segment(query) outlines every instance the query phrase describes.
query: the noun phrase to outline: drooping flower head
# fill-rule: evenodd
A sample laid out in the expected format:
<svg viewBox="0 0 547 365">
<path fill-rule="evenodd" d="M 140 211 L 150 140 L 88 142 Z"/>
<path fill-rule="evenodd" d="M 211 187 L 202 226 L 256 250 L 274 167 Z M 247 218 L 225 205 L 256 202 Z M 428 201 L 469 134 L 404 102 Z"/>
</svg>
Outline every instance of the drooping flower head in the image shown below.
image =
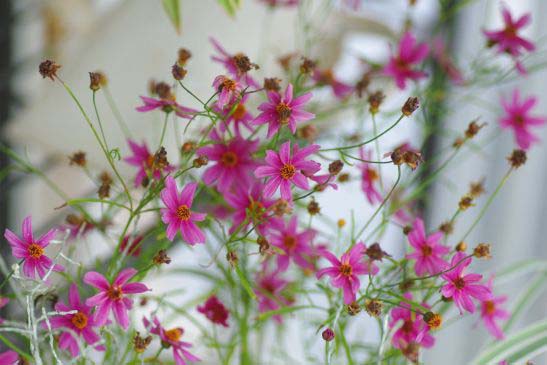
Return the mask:
<svg viewBox="0 0 547 365">
<path fill-rule="evenodd" d="M 381 202 L 383 199 L 379 191 L 377 186 L 379 183 L 379 171 L 375 168 L 369 163 L 363 162 L 358 166 L 361 171 L 361 188 L 370 204 L 375 204 Z M 360 156 L 362 160 L 371 160 L 372 155 L 371 151 L 364 151 L 362 148 L 360 151 Z"/>
<path fill-rule="evenodd" d="M 159 109 L 167 113 L 175 112 L 178 117 L 186 119 L 192 119 L 198 111 L 194 109 L 183 106 L 177 103 L 175 99 L 157 99 L 149 97 L 143 96 L 139 96 L 144 104 L 144 105 L 137 107 L 136 110 L 140 112 L 146 112 L 154 110 Z"/>
<path fill-rule="evenodd" d="M 223 75 L 219 75 L 214 79 L 213 86 L 219 94 L 216 104 L 221 109 L 228 105 L 234 103 L 240 95 L 244 87 L 237 81 L 233 80 L 228 77 Z"/>
<path fill-rule="evenodd" d="M 408 235 L 409 244 L 415 249 L 413 253 L 406 255 L 406 258 L 416 260 L 415 267 L 416 275 L 421 276 L 425 273 L 432 275 L 438 274 L 446 268 L 448 264 L 442 257 L 450 251 L 449 247 L 441 245 L 440 242 L 443 236 L 443 232 L 435 232 L 428 236 L 426 234 L 423 220 L 417 217 L 413 224 L 412 230 Z"/>
<path fill-rule="evenodd" d="M 330 69 L 318 70 L 320 69 L 315 69 L 312 75 L 313 80 L 317 82 L 318 85 L 328 85 L 331 87 L 334 94 L 338 99 L 343 99 L 347 97 L 354 91 L 353 87 L 340 81 L 340 80 L 336 78 L 332 70 Z"/>
<path fill-rule="evenodd" d="M 277 260 L 278 270 L 283 271 L 287 270 L 291 259 L 299 266 L 304 269 L 310 270 L 314 270 L 314 260 L 316 255 L 316 251 L 312 246 L 312 242 L 316 234 L 315 230 L 307 229 L 298 232 L 298 219 L 295 214 L 284 226 L 277 230 L 273 230 L 268 237 L 271 244 L 285 252 L 277 255 Z"/>
<path fill-rule="evenodd" d="M 205 242 L 205 235 L 194 222 L 204 221 L 206 214 L 194 212 L 190 210 L 193 202 L 195 192 L 197 188 L 197 183 L 188 183 L 179 194 L 176 183 L 172 176 L 168 176 L 165 180 L 165 186 L 160 195 L 162 200 L 166 207 L 161 210 L 162 220 L 167 226 L 166 234 L 168 239 L 172 241 L 179 230 L 183 239 L 188 243 L 192 245 Z"/>
<path fill-rule="evenodd" d="M 14 351 L 10 350 L 0 354 L 0 364 L 7 365 L 17 365 L 19 362 L 19 355 Z"/>
<path fill-rule="evenodd" d="M 140 186 L 145 182 L 147 178 L 152 178 L 156 180 L 160 180 L 163 173 L 168 173 L 175 170 L 174 166 L 169 164 L 165 164 L 160 161 L 156 161 L 154 154 L 151 154 L 145 142 L 140 145 L 136 142 L 128 139 L 128 143 L 133 155 L 125 158 L 124 161 L 133 166 L 138 168 L 137 174 L 134 181 L 135 187 Z"/>
<path fill-rule="evenodd" d="M 45 249 L 50 243 L 57 233 L 57 229 L 51 229 L 39 238 L 35 240 L 32 230 L 31 216 L 27 216 L 23 221 L 22 226 L 22 239 L 8 229 L 5 230 L 4 236 L 10 245 L 12 250 L 12 254 L 15 258 L 24 260 L 22 267 L 24 276 L 31 278 L 43 278 L 49 270 L 58 271 L 64 271 L 63 267 L 54 263 L 45 253 Z"/>
<path fill-rule="evenodd" d="M 83 280 L 87 284 L 99 289 L 99 293 L 87 299 L 85 303 L 87 306 L 96 307 L 95 317 L 95 326 L 103 326 L 107 321 L 109 313 L 112 311 L 116 320 L 121 327 L 125 329 L 129 328 L 129 323 L 128 312 L 132 307 L 133 300 L 126 295 L 131 294 L 137 294 L 145 292 L 149 290 L 143 283 L 135 282 L 129 283 L 128 281 L 137 274 L 137 270 L 130 268 L 126 268 L 119 273 L 112 283 L 108 282 L 102 274 L 92 271 L 85 274 Z"/>
<path fill-rule="evenodd" d="M 315 115 L 304 110 L 304 106 L 312 97 L 312 93 L 306 93 L 293 99 L 293 87 L 290 83 L 287 87 L 283 96 L 274 91 L 267 92 L 268 101 L 261 104 L 258 108 L 262 113 L 255 118 L 252 123 L 255 125 L 259 125 L 268 123 L 268 130 L 267 137 L 269 138 L 279 131 L 282 126 L 287 125 L 293 134 L 296 133 L 296 123 L 311 120 Z"/>
<path fill-rule="evenodd" d="M 220 54 L 217 56 L 212 56 L 211 59 L 223 65 L 229 75 L 233 77 L 237 81 L 241 81 L 244 85 L 259 89 L 258 83 L 247 73 L 258 66 L 254 65 L 246 55 L 242 53 L 230 54 L 223 48 L 217 40 L 211 37 L 209 39 L 215 49 Z"/>
<path fill-rule="evenodd" d="M 441 292 L 444 297 L 453 299 L 461 314 L 465 310 L 471 313 L 475 312 L 475 305 L 472 300 L 472 297 L 481 301 L 489 300 L 493 297 L 490 289 L 484 285 L 479 283 L 482 279 L 482 275 L 478 274 L 464 274 L 465 269 L 471 264 L 472 258 L 468 256 L 466 259 L 466 254 L 462 252 L 457 252 L 453 257 L 449 266 L 455 268 L 441 276 L 447 283 L 441 288 Z"/>
<path fill-rule="evenodd" d="M 500 120 L 500 124 L 502 128 L 511 128 L 514 132 L 517 144 L 520 148 L 525 150 L 529 149 L 532 144 L 537 142 L 540 140 L 530 131 L 530 127 L 542 125 L 547 122 L 547 117 L 534 116 L 530 115 L 532 109 L 537 103 L 537 98 L 535 97 L 526 98 L 525 100 L 520 101 L 520 93 L 518 89 L 514 89 L 512 96 L 512 99 L 509 101 L 502 98 L 501 101 L 505 114 Z"/>
<path fill-rule="evenodd" d="M 314 161 L 309 161 L 305 158 L 318 151 L 320 147 L 319 145 L 310 145 L 301 149 L 295 144 L 291 153 L 290 140 L 281 145 L 278 153 L 271 150 L 266 151 L 265 165 L 258 167 L 255 171 L 255 176 L 258 178 L 268 177 L 269 179 L 265 186 L 264 193 L 264 197 L 270 197 L 280 188 L 282 198 L 288 201 L 292 201 L 291 185 L 293 184 L 304 190 L 310 189 L 306 176 L 301 171 L 305 171 L 308 175 L 316 173 L 320 168 L 320 164 Z"/>
<path fill-rule="evenodd" d="M 289 283 L 288 281 L 282 278 L 279 270 L 272 271 L 266 268 L 266 262 L 256 279 L 258 288 L 254 290 L 258 298 L 258 305 L 260 313 L 276 310 L 284 306 L 290 305 L 293 302 L 283 295 L 283 291 Z M 276 322 L 281 323 L 282 319 L 281 315 L 274 315 L 273 318 Z"/>
<path fill-rule="evenodd" d="M 502 304 L 506 302 L 507 298 L 506 296 L 492 296 L 491 299 L 481 301 L 481 318 L 486 328 L 492 335 L 498 339 L 504 339 L 504 334 L 498 323 L 495 321 L 502 320 L 506 320 L 510 318 L 510 313 L 506 310 L 500 307 Z M 487 284 L 488 289 L 493 290 L 493 278 L 490 278 Z"/>
<path fill-rule="evenodd" d="M 55 311 L 62 312 L 77 311 L 76 313 L 50 317 L 49 321 L 53 329 L 62 328 L 70 329 L 72 331 L 66 331 L 61 334 L 59 338 L 59 347 L 64 350 L 69 350 L 72 356 L 75 357 L 80 353 L 77 340 L 73 334 L 76 334 L 84 339 L 87 344 L 92 345 L 100 340 L 99 335 L 95 332 L 98 325 L 92 313 L 92 308 L 81 301 L 78 291 L 78 287 L 73 283 L 69 288 L 68 306 L 62 301 L 55 303 Z M 104 350 L 104 347 L 99 346 L 97 349 Z M 42 326 L 47 328 L 45 322 Z"/>
<path fill-rule="evenodd" d="M 384 74 L 393 78 L 397 86 L 401 89 L 405 89 L 407 80 L 418 80 L 427 76 L 426 73 L 416 68 L 427 56 L 430 48 L 424 43 L 418 44 L 413 34 L 406 31 L 400 39 L 399 48 L 396 54 L 392 54 L 388 63 L 383 70 Z"/>
<path fill-rule="evenodd" d="M 173 355 L 176 365 L 186 365 L 190 362 L 197 362 L 201 360 L 187 350 L 192 347 L 192 344 L 180 340 L 184 333 L 184 329 L 180 327 L 173 328 L 168 330 L 163 327 L 157 317 L 153 317 L 152 322 L 145 318 L 143 320 L 144 325 L 151 333 L 159 336 L 163 346 L 166 347 L 171 347 L 173 351 Z"/>
<path fill-rule="evenodd" d="M 203 180 L 205 184 L 210 185 L 216 183 L 217 189 L 221 192 L 229 191 L 235 184 L 243 184 L 248 186 L 251 181 L 251 174 L 257 163 L 253 160 L 252 155 L 258 148 L 258 140 L 248 140 L 237 136 L 226 143 L 218 143 L 202 147 L 196 151 L 198 155 L 206 156 L 209 161 L 209 166 L 203 175 Z"/>
<path fill-rule="evenodd" d="M 375 275 L 378 271 L 378 267 L 365 262 L 364 256 L 366 247 L 361 241 L 353 246 L 350 250 L 342 255 L 340 259 L 330 252 L 326 250 L 321 250 L 320 254 L 330 262 L 332 266 L 318 270 L 316 276 L 319 280 L 322 276 L 327 275 L 331 277 L 331 284 L 337 288 L 342 288 L 344 300 L 344 304 L 350 304 L 356 300 L 356 295 L 360 287 L 360 280 L 358 276 L 368 274 Z"/>
<path fill-rule="evenodd" d="M 392 329 L 397 327 L 392 338 L 392 344 L 395 348 L 404 349 L 413 344 L 426 348 L 431 348 L 434 344 L 435 340 L 429 332 L 429 327 L 425 322 L 422 315 L 412 310 L 410 304 L 401 301 L 399 306 L 393 308 L 390 313 L 391 317 L 389 323 L 389 327 Z M 409 292 L 403 295 L 408 301 L 412 300 L 412 296 Z"/>
<path fill-rule="evenodd" d="M 215 324 L 219 324 L 225 327 L 229 327 L 228 326 L 229 311 L 219 299 L 215 295 L 211 295 L 203 305 L 197 307 L 197 311 L 205 315 L 211 322 Z"/>
</svg>

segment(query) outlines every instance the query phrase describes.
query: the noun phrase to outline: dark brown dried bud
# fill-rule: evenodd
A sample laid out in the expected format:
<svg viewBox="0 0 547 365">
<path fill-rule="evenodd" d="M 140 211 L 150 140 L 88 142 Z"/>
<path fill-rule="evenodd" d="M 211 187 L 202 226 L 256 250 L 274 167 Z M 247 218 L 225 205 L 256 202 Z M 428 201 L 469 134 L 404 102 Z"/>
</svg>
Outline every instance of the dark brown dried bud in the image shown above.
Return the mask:
<svg viewBox="0 0 547 365">
<path fill-rule="evenodd" d="M 379 243 L 375 243 L 371 245 L 366 249 L 365 253 L 371 260 L 376 261 L 382 261 L 382 260 L 385 256 L 390 257 L 390 255 L 386 252 L 382 250 L 380 245 Z"/>
<path fill-rule="evenodd" d="M 160 99 L 167 100 L 174 100 L 175 98 L 171 91 L 171 86 L 164 82 L 160 82 L 155 84 L 155 93 Z"/>
<path fill-rule="evenodd" d="M 423 317 L 424 320 L 431 330 L 435 330 L 440 328 L 442 324 L 442 318 L 440 314 L 434 313 L 429 311 L 424 314 Z"/>
<path fill-rule="evenodd" d="M 110 190 L 111 186 L 112 185 L 103 183 L 104 184 L 101 184 L 98 190 L 98 195 L 100 199 L 104 199 L 110 197 Z"/>
<path fill-rule="evenodd" d="M 455 139 L 452 145 L 453 147 L 457 149 L 461 147 L 464 144 L 465 140 L 463 138 L 459 137 Z"/>
<path fill-rule="evenodd" d="M 423 162 L 422 156 L 420 152 L 416 152 L 408 150 L 404 152 L 402 158 L 403 158 L 403 162 L 413 170 L 415 170 L 419 164 Z"/>
<path fill-rule="evenodd" d="M 523 150 L 517 149 L 513 151 L 511 155 L 507 158 L 512 168 L 518 168 L 526 163 L 527 157 L 526 152 Z"/>
<path fill-rule="evenodd" d="M 357 96 L 360 98 L 365 94 L 367 90 L 370 83 L 371 73 L 369 72 L 365 72 L 362 76 L 360 80 L 356 83 L 355 87 Z"/>
<path fill-rule="evenodd" d="M 368 95 L 369 110 L 371 114 L 375 114 L 378 113 L 380 107 L 386 96 L 385 95 L 381 90 L 372 93 Z"/>
<path fill-rule="evenodd" d="M 403 106 L 401 110 L 404 115 L 408 117 L 414 113 L 419 107 L 419 99 L 416 97 L 409 97 Z"/>
<path fill-rule="evenodd" d="M 347 182 L 350 180 L 350 175 L 347 173 L 343 173 L 338 176 L 338 182 L 342 183 Z"/>
<path fill-rule="evenodd" d="M 226 257 L 226 259 L 232 267 L 235 267 L 238 263 L 238 257 L 235 251 L 228 251 Z"/>
<path fill-rule="evenodd" d="M 348 314 L 352 316 L 356 315 L 361 311 L 361 307 L 359 305 L 356 301 L 354 301 L 346 307 Z"/>
<path fill-rule="evenodd" d="M 81 167 L 85 167 L 87 163 L 86 157 L 86 153 L 82 151 L 76 151 L 78 152 L 74 152 L 70 157 L 69 155 L 69 165 L 76 165 Z"/>
<path fill-rule="evenodd" d="M 404 151 L 402 151 L 402 150 L 398 148 L 392 152 L 390 157 L 391 157 L 393 163 L 398 166 L 402 165 L 404 162 Z"/>
<path fill-rule="evenodd" d="M 196 143 L 192 141 L 188 141 L 183 144 L 181 148 L 181 153 L 188 153 L 194 151 L 196 147 Z"/>
<path fill-rule="evenodd" d="M 193 167 L 195 168 L 199 168 L 208 164 L 208 159 L 207 157 L 203 155 L 204 156 L 200 156 L 193 160 Z"/>
<path fill-rule="evenodd" d="M 288 215 L 292 213 L 292 209 L 290 205 L 286 200 L 282 199 L 278 199 L 273 205 L 271 208 L 275 216 L 281 217 L 286 214 Z"/>
<path fill-rule="evenodd" d="M 178 51 L 178 55 L 177 62 L 181 67 L 186 65 L 187 62 L 192 56 L 191 52 L 187 49 L 183 48 L 180 48 Z"/>
<path fill-rule="evenodd" d="M 266 254 L 268 251 L 270 247 L 270 245 L 267 239 L 262 236 L 259 236 L 257 239 L 257 243 L 259 246 L 259 253 L 262 255 Z"/>
<path fill-rule="evenodd" d="M 306 140 L 311 143 L 312 142 L 316 139 L 318 135 L 318 131 L 316 126 L 314 125 L 309 124 L 302 127 L 297 130 L 297 133 L 299 137 Z"/>
<path fill-rule="evenodd" d="M 144 337 L 146 338 L 141 337 L 139 332 L 136 332 L 136 333 L 133 339 L 134 351 L 139 354 L 144 352 L 151 342 L 152 340 L 152 336 L 148 335 L 150 336 Z"/>
<path fill-rule="evenodd" d="M 281 79 L 274 77 L 272 78 L 264 78 L 264 82 L 263 87 L 265 90 L 270 91 L 279 92 L 281 89 Z"/>
<path fill-rule="evenodd" d="M 465 132 L 465 137 L 469 139 L 473 138 L 480 130 L 480 129 L 486 125 L 486 123 L 483 123 L 479 125 L 475 119 L 474 121 L 470 122 L 466 131 Z"/>
<path fill-rule="evenodd" d="M 100 178 L 101 183 L 106 184 L 112 184 L 113 181 L 112 178 L 108 172 L 104 171 L 99 176 L 99 180 Z"/>
<path fill-rule="evenodd" d="M 57 77 L 56 73 L 59 68 L 61 68 L 61 66 L 50 60 L 46 60 L 42 62 L 41 62 L 39 66 L 39 72 L 42 76 L 44 78 L 48 77 L 49 78 L 50 78 L 53 82 L 55 77 Z"/>
<path fill-rule="evenodd" d="M 168 264 L 172 263 L 171 262 L 171 258 L 167 255 L 166 250 L 162 250 L 159 250 L 153 258 L 152 260 L 155 265 Z"/>
<path fill-rule="evenodd" d="M 326 328 L 322 333 L 322 339 L 328 342 L 332 341 L 335 337 L 335 335 L 334 331 L 330 328 Z"/>
<path fill-rule="evenodd" d="M 314 61 L 308 58 L 304 57 L 302 57 L 302 61 L 299 67 L 300 73 L 303 74 L 311 74 L 316 67 L 317 65 L 316 61 Z"/>
<path fill-rule="evenodd" d="M 312 199 L 309 204 L 308 203 L 307 209 L 310 215 L 316 215 L 320 213 L 320 207 L 318 203 L 312 198 Z"/>
<path fill-rule="evenodd" d="M 382 312 L 383 307 L 383 303 L 381 301 L 373 299 L 371 300 L 367 299 L 365 302 L 365 310 L 370 316 L 375 317 L 380 317 Z"/>
<path fill-rule="evenodd" d="M 328 168 L 329 174 L 334 176 L 339 174 L 342 170 L 344 165 L 342 161 L 338 160 L 334 161 L 335 162 L 330 163 Z"/>
<path fill-rule="evenodd" d="M 162 146 L 154 155 L 152 164 L 152 168 L 155 170 L 162 170 L 168 166 L 169 164 L 167 157 L 167 153 L 164 147 Z"/>
<path fill-rule="evenodd" d="M 469 192 L 468 194 L 473 197 L 476 198 L 483 194 L 485 192 L 484 183 L 484 178 L 483 180 L 476 182 L 471 183 L 470 186 Z"/>
<path fill-rule="evenodd" d="M 467 248 L 467 244 L 465 242 L 461 241 L 455 246 L 455 250 L 459 252 L 465 252 Z"/>
<path fill-rule="evenodd" d="M 491 245 L 486 243 L 480 243 L 480 244 L 476 246 L 473 252 L 473 255 L 477 258 L 481 258 L 490 259 L 491 257 L 490 249 Z"/>
<path fill-rule="evenodd" d="M 182 80 L 183 80 L 187 73 L 187 70 L 183 69 L 185 68 L 181 66 L 177 63 L 175 63 L 172 67 L 171 72 L 174 79 L 179 81 Z"/>
<path fill-rule="evenodd" d="M 139 305 L 142 307 L 146 306 L 148 303 L 148 297 L 144 296 L 143 298 L 142 296 L 139 302 Z"/>
<path fill-rule="evenodd" d="M 473 197 L 469 196 L 470 195 L 466 195 L 462 197 L 458 205 L 460 210 L 464 211 L 471 207 L 472 206 L 474 206 L 473 201 Z"/>
<path fill-rule="evenodd" d="M 403 227 L 403 233 L 404 235 L 408 235 L 413 229 L 412 226 L 407 225 Z"/>
<path fill-rule="evenodd" d="M 98 91 L 101 87 L 102 86 L 106 86 L 107 82 L 106 76 L 102 73 L 97 71 L 98 72 L 89 72 L 90 80 L 90 89 L 94 91 Z"/>
<path fill-rule="evenodd" d="M 453 222 L 449 221 L 445 222 L 444 222 L 439 226 L 439 230 L 445 234 L 447 236 L 454 232 L 453 231 L 454 229 Z"/>
<path fill-rule="evenodd" d="M 240 53 L 238 54 L 237 54 L 232 58 L 237 69 L 239 74 L 244 74 L 253 69 L 257 69 L 260 67 L 250 61 L 249 57 L 241 53 Z"/>
</svg>

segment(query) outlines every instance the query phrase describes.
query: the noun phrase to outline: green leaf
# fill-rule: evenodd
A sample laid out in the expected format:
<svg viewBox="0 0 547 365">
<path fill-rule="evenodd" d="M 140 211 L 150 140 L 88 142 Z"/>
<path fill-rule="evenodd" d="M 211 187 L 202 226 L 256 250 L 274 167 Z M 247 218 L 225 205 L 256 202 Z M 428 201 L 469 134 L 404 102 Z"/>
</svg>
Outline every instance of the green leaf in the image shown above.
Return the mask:
<svg viewBox="0 0 547 365">
<path fill-rule="evenodd" d="M 508 331 L 510 328 L 516 321 L 526 310 L 529 307 L 534 303 L 537 298 L 543 291 L 542 290 L 547 283 L 547 273 L 543 273 L 538 275 L 536 279 L 530 282 L 525 289 L 521 293 L 512 308 L 511 312 L 511 316 L 509 320 L 504 324 L 503 328 L 504 332 Z"/>
<path fill-rule="evenodd" d="M 533 259 L 529 260 L 523 260 L 511 265 L 504 269 L 496 273 L 495 281 L 496 285 L 501 285 L 507 282 L 520 276 L 527 275 L 531 273 L 542 271 L 547 273 L 547 260 L 542 260 Z"/>
<path fill-rule="evenodd" d="M 181 24 L 180 9 L 180 0 L 162 0 L 163 6 L 166 13 L 173 24 L 177 32 L 180 33 Z"/>
<path fill-rule="evenodd" d="M 241 5 L 241 0 L 218 0 L 219 4 L 223 7 L 228 14 L 233 17 Z"/>
</svg>

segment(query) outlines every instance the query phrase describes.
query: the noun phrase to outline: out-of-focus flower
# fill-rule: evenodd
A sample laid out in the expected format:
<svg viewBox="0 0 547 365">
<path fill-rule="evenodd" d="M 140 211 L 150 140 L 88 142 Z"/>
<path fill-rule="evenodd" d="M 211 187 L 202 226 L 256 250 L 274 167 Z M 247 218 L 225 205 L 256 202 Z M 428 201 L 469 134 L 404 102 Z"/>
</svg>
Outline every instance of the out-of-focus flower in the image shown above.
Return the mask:
<svg viewBox="0 0 547 365">
<path fill-rule="evenodd" d="M 205 315 L 209 320 L 215 324 L 219 324 L 225 327 L 228 327 L 228 322 L 227 322 L 229 315 L 228 309 L 224 305 L 215 295 L 210 296 L 203 305 L 197 307 L 197 311 Z"/>
<path fill-rule="evenodd" d="M 400 39 L 399 48 L 396 54 L 392 54 L 388 63 L 383 70 L 384 74 L 393 78 L 397 86 L 401 89 L 406 89 L 406 80 L 418 80 L 427 76 L 426 72 L 414 68 L 425 59 L 429 51 L 429 47 L 424 43 L 418 44 L 413 34 L 406 31 Z"/>
<path fill-rule="evenodd" d="M 253 126 L 252 128 L 251 123 L 254 118 L 245 105 L 250 94 L 245 94 L 237 104 L 237 105 L 230 104 L 226 105 L 223 109 L 219 108 L 216 104 L 212 107 L 214 111 L 222 116 L 224 122 L 218 123 L 220 132 L 224 132 L 232 125 L 236 135 L 241 137 L 241 124 L 249 131 L 253 131 Z"/>
<path fill-rule="evenodd" d="M 314 267 L 312 260 L 315 255 L 315 251 L 311 244 L 316 232 L 310 229 L 306 229 L 300 232 L 297 231 L 298 227 L 298 220 L 297 216 L 293 216 L 284 226 L 279 229 L 273 231 L 268 237 L 272 245 L 284 251 L 284 254 L 277 254 L 277 260 L 278 270 L 285 271 L 288 267 L 291 258 L 296 264 L 304 269 L 313 269 Z"/>
<path fill-rule="evenodd" d="M 503 339 L 504 335 L 502 330 L 496 322 L 498 320 L 506 320 L 510 318 L 510 313 L 506 310 L 500 307 L 502 304 L 506 302 L 507 298 L 506 296 L 492 296 L 491 299 L 481 301 L 481 318 L 486 328 L 492 335 L 498 339 Z M 493 278 L 490 278 L 486 286 L 492 291 L 493 289 Z"/>
<path fill-rule="evenodd" d="M 372 164 L 363 162 L 358 166 L 361 171 L 361 188 L 370 204 L 378 203 L 382 201 L 382 197 L 376 186 L 379 182 L 379 174 L 378 170 L 372 167 Z M 360 152 L 360 158 L 363 160 L 371 160 L 372 152 L 361 149 Z"/>
<path fill-rule="evenodd" d="M 413 343 L 425 348 L 431 348 L 434 344 L 435 340 L 429 332 L 429 327 L 424 321 L 422 315 L 411 311 L 411 305 L 402 301 L 399 306 L 396 307 L 391 310 L 391 317 L 389 323 L 389 327 L 393 329 L 398 326 L 401 321 L 402 325 L 395 330 L 392 339 L 392 343 L 395 348 L 402 349 Z M 412 300 L 412 296 L 409 292 L 403 295 L 408 301 Z"/>
<path fill-rule="evenodd" d="M 126 252 L 127 255 L 132 255 L 130 256 L 138 257 L 142 251 L 141 242 L 142 241 L 144 237 L 140 235 L 134 236 L 130 236 L 128 235 L 123 238 L 119 248 L 120 252 Z M 129 243 L 129 248 L 128 246 Z"/>
<path fill-rule="evenodd" d="M 346 84 L 337 79 L 331 69 L 325 69 L 323 70 L 315 69 L 312 75 L 313 80 L 319 85 L 329 85 L 332 89 L 335 96 L 340 99 L 343 99 L 350 95 L 355 89 L 351 86 Z"/>
<path fill-rule="evenodd" d="M 159 181 L 162 177 L 162 173 L 168 173 L 174 171 L 175 167 L 169 164 L 166 165 L 155 163 L 155 155 L 150 153 L 146 143 L 144 142 L 140 145 L 136 142 L 128 139 L 128 143 L 133 155 L 125 158 L 123 160 L 129 164 L 138 168 L 137 174 L 134 181 L 135 187 L 141 186 L 145 180 L 149 177 Z"/>
<path fill-rule="evenodd" d="M 246 85 L 255 88 L 259 88 L 259 84 L 247 73 L 251 70 L 259 67 L 250 61 L 248 57 L 242 53 L 232 54 L 228 53 L 220 44 L 217 40 L 211 37 L 209 39 L 215 49 L 220 54 L 217 56 L 211 56 L 212 60 L 221 64 L 224 66 L 228 74 L 238 81 L 242 82 Z"/>
<path fill-rule="evenodd" d="M 239 97 L 244 87 L 238 82 L 229 78 L 223 75 L 219 75 L 214 79 L 213 86 L 219 94 L 218 100 L 216 103 L 222 110 L 226 105 L 231 104 Z"/>
<path fill-rule="evenodd" d="M 261 270 L 257 278 L 258 288 L 254 290 L 258 298 L 258 304 L 259 312 L 266 312 L 279 309 L 282 306 L 287 306 L 291 304 L 291 301 L 281 294 L 285 288 L 289 283 L 289 282 L 282 278 L 280 273 L 278 270 L 274 271 L 269 271 L 264 264 L 263 270 Z M 276 322 L 281 323 L 282 321 L 281 315 L 274 315 L 273 318 Z"/>
<path fill-rule="evenodd" d="M 10 350 L 0 354 L 0 364 L 7 365 L 17 365 L 19 362 L 19 356 L 17 352 Z"/>
<path fill-rule="evenodd" d="M 149 97 L 144 96 L 140 96 L 141 100 L 143 101 L 144 105 L 137 107 L 136 110 L 140 112 L 146 112 L 154 110 L 159 109 L 167 113 L 174 112 L 178 117 L 188 119 L 192 119 L 197 110 L 191 108 L 185 107 L 179 104 L 173 99 L 157 99 Z"/>
<path fill-rule="evenodd" d="M 408 234 L 409 244 L 416 250 L 412 253 L 405 256 L 407 258 L 416 260 L 415 267 L 415 271 L 418 276 L 422 276 L 425 273 L 432 275 L 438 274 L 447 267 L 447 263 L 442 257 L 450 251 L 449 247 L 441 245 L 440 242 L 443 236 L 443 232 L 435 232 L 428 236 L 426 234 L 423 219 L 417 218 L 414 222 L 412 231 Z"/>
</svg>

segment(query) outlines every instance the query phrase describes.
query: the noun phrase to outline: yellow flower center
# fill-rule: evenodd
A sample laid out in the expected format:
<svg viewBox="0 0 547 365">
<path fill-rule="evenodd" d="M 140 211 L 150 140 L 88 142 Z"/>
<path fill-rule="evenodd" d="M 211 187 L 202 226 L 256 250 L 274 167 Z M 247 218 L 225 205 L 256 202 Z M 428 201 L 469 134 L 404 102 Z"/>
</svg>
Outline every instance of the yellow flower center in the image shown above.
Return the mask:
<svg viewBox="0 0 547 365">
<path fill-rule="evenodd" d="M 178 342 L 180 339 L 183 333 L 183 330 L 179 328 L 175 328 L 173 329 L 172 329 L 165 331 L 165 335 L 170 341 L 174 342 Z"/>
<path fill-rule="evenodd" d="M 182 205 L 178 207 L 176 213 L 177 217 L 181 220 L 186 221 L 190 218 L 191 214 L 189 207 L 186 205 Z"/>
<path fill-rule="evenodd" d="M 79 329 L 84 329 L 87 325 L 88 321 L 88 317 L 83 313 L 82 312 L 78 312 L 72 316 L 71 321 L 74 326 Z"/>
<path fill-rule="evenodd" d="M 280 174 L 282 178 L 287 180 L 292 178 L 295 175 L 296 171 L 295 167 L 291 164 L 285 164 L 280 170 Z"/>
<path fill-rule="evenodd" d="M 40 245 L 33 243 L 28 246 L 28 249 L 27 249 L 30 256 L 35 259 L 39 259 L 44 253 L 44 251 L 42 247 Z"/>
<path fill-rule="evenodd" d="M 283 124 L 287 124 L 291 115 L 291 109 L 286 103 L 282 102 L 280 102 L 276 107 L 276 111 L 278 115 L 280 123 Z"/>
</svg>

